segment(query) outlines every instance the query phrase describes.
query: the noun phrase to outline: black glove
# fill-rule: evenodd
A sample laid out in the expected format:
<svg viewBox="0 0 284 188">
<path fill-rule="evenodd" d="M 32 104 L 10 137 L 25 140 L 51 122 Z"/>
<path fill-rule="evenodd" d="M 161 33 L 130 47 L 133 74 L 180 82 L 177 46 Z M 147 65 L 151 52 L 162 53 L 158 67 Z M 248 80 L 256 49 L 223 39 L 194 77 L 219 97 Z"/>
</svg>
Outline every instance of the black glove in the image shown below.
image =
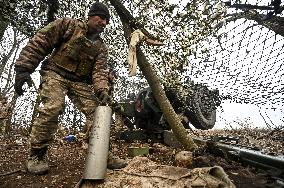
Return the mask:
<svg viewBox="0 0 284 188">
<path fill-rule="evenodd" d="M 111 97 L 108 95 L 107 91 L 103 90 L 98 90 L 95 94 L 97 98 L 98 98 L 101 103 L 101 105 L 105 105 L 111 101 Z"/>
<path fill-rule="evenodd" d="M 120 113 L 124 113 L 124 109 L 123 106 L 116 102 L 111 105 L 111 106 L 114 112 Z"/>
<path fill-rule="evenodd" d="M 16 70 L 15 82 L 14 87 L 15 91 L 19 96 L 23 95 L 24 91 L 23 91 L 22 87 L 26 81 L 29 87 L 33 86 L 32 85 L 32 80 L 30 74 L 30 72 L 21 70 L 14 69 Z"/>
</svg>

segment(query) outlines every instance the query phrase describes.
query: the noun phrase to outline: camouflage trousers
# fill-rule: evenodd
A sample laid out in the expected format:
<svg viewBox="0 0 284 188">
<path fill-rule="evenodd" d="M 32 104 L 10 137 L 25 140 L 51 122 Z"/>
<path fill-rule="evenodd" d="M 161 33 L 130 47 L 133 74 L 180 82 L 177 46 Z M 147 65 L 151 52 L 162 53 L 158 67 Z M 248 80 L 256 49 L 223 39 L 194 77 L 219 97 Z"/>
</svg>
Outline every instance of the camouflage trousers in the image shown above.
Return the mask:
<svg viewBox="0 0 284 188">
<path fill-rule="evenodd" d="M 66 79 L 56 73 L 52 71 L 44 71 L 42 74 L 40 88 L 39 93 L 40 99 L 40 103 L 36 109 L 37 114 L 33 122 L 32 126 L 30 142 L 32 148 L 42 148 L 48 146 L 54 138 L 54 134 L 58 127 L 58 116 L 64 112 L 65 96 L 67 95 L 76 107 L 85 115 L 86 119 L 86 126 L 88 130 L 93 124 L 93 117 L 97 104 L 96 100 L 94 99 L 94 95 L 92 87 L 82 82 L 74 82 Z"/>
</svg>

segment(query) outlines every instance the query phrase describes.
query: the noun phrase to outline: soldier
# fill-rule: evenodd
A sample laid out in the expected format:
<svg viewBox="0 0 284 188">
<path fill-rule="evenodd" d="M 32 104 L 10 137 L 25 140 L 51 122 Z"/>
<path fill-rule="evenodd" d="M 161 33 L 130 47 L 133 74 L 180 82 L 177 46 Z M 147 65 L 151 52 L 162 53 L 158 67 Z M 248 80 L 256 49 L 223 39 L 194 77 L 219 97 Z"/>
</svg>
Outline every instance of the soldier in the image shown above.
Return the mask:
<svg viewBox="0 0 284 188">
<path fill-rule="evenodd" d="M 57 130 L 58 116 L 63 112 L 64 106 L 65 95 L 67 95 L 75 105 L 79 109 L 85 114 L 87 127 L 91 127 L 93 120 L 93 114 L 99 102 L 94 99 L 94 94 L 104 104 L 108 98 L 107 94 L 109 90 L 107 63 L 107 48 L 100 36 L 106 26 L 109 22 L 110 16 L 108 8 L 100 2 L 96 2 L 91 7 L 88 13 L 88 20 L 82 20 L 66 18 L 56 20 L 37 32 L 34 36 L 23 49 L 15 65 L 16 76 L 15 81 L 15 90 L 18 95 L 22 95 L 24 91 L 22 87 L 25 82 L 30 83 L 31 79 L 30 75 L 37 67 L 42 60 L 41 72 L 41 82 L 39 90 L 39 94 L 41 99 L 40 104 L 37 110 L 38 115 L 33 122 L 30 141 L 31 148 L 27 164 L 27 169 L 30 173 L 37 174 L 43 174 L 47 172 L 49 168 L 45 158 L 46 152 L 56 130 Z M 108 168 L 122 168 L 126 166 L 125 161 L 117 158 L 110 154 L 108 162 Z"/>
</svg>

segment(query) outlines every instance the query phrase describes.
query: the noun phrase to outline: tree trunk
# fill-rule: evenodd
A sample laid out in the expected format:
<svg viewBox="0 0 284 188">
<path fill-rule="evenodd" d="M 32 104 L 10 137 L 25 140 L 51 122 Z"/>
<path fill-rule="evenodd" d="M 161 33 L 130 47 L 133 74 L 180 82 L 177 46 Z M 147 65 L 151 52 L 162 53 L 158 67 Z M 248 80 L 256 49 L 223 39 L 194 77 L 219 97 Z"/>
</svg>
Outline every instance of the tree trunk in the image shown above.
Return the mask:
<svg viewBox="0 0 284 188">
<path fill-rule="evenodd" d="M 55 14 L 58 12 L 59 6 L 59 1 L 57 0 L 48 0 L 47 3 L 47 24 L 55 20 L 56 18 Z"/>
<path fill-rule="evenodd" d="M 4 33 L 6 30 L 8 26 L 9 22 L 5 21 L 1 18 L 0 19 L 0 40 L 1 42 L 4 34 Z"/>
<path fill-rule="evenodd" d="M 197 147 L 193 141 L 191 137 L 189 137 L 186 130 L 183 126 L 178 116 L 175 112 L 172 106 L 167 98 L 165 93 L 161 85 L 159 78 L 147 60 L 142 50 L 138 46 L 137 51 L 137 63 L 151 88 L 154 96 L 158 103 L 163 113 L 165 118 L 169 124 L 173 131 L 176 137 L 182 144 L 186 150 L 192 151 Z M 124 28 L 124 33 L 127 43 L 129 44 L 130 35 L 133 31 L 133 29 L 140 29 L 145 32 L 145 30 L 140 28 L 136 21 L 124 6 L 120 2 L 119 0 L 110 0 L 111 4 L 113 5 L 121 20 L 123 24 Z"/>
<path fill-rule="evenodd" d="M 16 5 L 16 0 L 12 0 L 8 1 L 1 1 L 0 10 L 0 41 L 2 40 L 4 33 L 6 29 L 11 22 L 11 20 L 13 20 L 16 15 L 15 11 Z"/>
</svg>

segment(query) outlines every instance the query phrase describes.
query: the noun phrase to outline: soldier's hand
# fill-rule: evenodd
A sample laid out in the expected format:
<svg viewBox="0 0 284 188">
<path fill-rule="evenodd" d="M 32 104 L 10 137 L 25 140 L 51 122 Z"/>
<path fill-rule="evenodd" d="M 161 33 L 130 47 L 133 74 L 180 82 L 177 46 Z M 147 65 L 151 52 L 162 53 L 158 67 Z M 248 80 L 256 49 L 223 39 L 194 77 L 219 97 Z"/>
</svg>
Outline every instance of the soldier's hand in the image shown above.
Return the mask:
<svg viewBox="0 0 284 188">
<path fill-rule="evenodd" d="M 23 95 L 24 91 L 22 87 L 26 82 L 30 88 L 32 85 L 32 80 L 29 72 L 16 72 L 15 81 L 14 87 L 15 91 L 19 96 Z"/>
<path fill-rule="evenodd" d="M 117 103 L 113 103 L 112 106 L 113 111 L 119 113 L 123 113 L 124 111 L 123 106 Z"/>
<path fill-rule="evenodd" d="M 105 90 L 100 90 L 96 92 L 96 96 L 99 100 L 101 103 L 101 105 L 105 105 L 111 101 L 111 97 L 109 96 L 107 91 Z"/>
</svg>

